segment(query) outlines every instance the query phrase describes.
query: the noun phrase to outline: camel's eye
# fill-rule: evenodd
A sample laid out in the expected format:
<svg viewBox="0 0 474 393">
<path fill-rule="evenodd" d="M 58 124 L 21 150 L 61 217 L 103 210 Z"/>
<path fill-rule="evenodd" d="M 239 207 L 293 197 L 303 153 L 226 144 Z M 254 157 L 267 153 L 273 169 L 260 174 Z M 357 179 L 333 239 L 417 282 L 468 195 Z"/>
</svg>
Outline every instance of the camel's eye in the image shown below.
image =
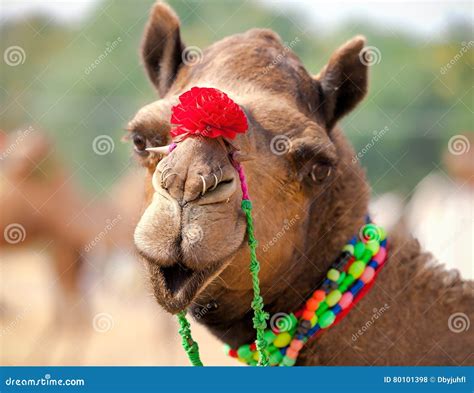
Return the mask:
<svg viewBox="0 0 474 393">
<path fill-rule="evenodd" d="M 313 182 L 317 183 L 321 183 L 325 181 L 331 174 L 332 170 L 332 166 L 328 164 L 324 163 L 317 163 L 319 164 L 314 164 L 311 169 L 310 175 Z"/>
<path fill-rule="evenodd" d="M 147 145 L 147 141 L 146 137 L 141 134 L 137 133 L 134 133 L 132 137 L 133 142 L 135 151 L 141 155 L 145 155 L 149 153 L 146 150 Z"/>
</svg>

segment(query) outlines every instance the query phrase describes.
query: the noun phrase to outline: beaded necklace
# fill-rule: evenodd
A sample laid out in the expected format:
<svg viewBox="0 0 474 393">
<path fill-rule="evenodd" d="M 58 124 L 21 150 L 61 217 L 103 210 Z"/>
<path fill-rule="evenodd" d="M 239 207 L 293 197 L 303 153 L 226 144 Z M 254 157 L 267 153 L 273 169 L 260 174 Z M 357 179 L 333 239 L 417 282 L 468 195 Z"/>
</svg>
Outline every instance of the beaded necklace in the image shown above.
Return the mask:
<svg viewBox="0 0 474 393">
<path fill-rule="evenodd" d="M 341 253 L 336 259 L 327 273 L 326 277 L 321 285 L 306 302 L 303 307 L 294 313 L 287 314 L 281 313 L 275 314 L 276 320 L 271 329 L 266 329 L 264 333 L 266 344 L 265 352 L 268 357 L 270 366 L 293 366 L 296 362 L 300 351 L 307 342 L 323 331 L 339 322 L 370 288 L 374 281 L 376 275 L 387 259 L 387 241 L 384 229 L 369 222 L 360 229 L 359 236 L 354 236 L 343 248 Z M 234 350 L 226 344 L 225 351 L 229 356 L 249 365 L 256 365 L 259 358 L 255 343 L 243 345 Z"/>
</svg>

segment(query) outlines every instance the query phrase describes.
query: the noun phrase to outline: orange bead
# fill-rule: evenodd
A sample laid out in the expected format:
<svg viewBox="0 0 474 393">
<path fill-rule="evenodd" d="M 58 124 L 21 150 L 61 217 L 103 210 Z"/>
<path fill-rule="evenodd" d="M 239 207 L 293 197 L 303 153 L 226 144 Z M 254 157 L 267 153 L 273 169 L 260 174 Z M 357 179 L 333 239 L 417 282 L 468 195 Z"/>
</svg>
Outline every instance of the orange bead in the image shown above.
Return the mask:
<svg viewBox="0 0 474 393">
<path fill-rule="evenodd" d="M 287 349 L 285 355 L 286 353 L 286 356 L 292 359 L 296 359 L 298 356 L 298 351 L 296 351 L 290 347 L 290 348 Z"/>
<path fill-rule="evenodd" d="M 306 309 L 310 311 L 316 311 L 316 310 L 318 307 L 320 302 L 313 298 L 311 298 L 307 301 L 306 305 Z"/>
<path fill-rule="evenodd" d="M 319 290 L 315 291 L 312 297 L 314 299 L 319 302 L 323 301 L 324 300 L 326 295 L 324 291 L 322 290 Z"/>
<path fill-rule="evenodd" d="M 302 318 L 309 321 L 312 319 L 315 313 L 314 311 L 306 310 L 303 313 Z"/>
<path fill-rule="evenodd" d="M 300 351 L 302 349 L 304 342 L 300 340 L 295 339 L 291 342 L 290 347 L 290 348 L 296 351 Z"/>
</svg>

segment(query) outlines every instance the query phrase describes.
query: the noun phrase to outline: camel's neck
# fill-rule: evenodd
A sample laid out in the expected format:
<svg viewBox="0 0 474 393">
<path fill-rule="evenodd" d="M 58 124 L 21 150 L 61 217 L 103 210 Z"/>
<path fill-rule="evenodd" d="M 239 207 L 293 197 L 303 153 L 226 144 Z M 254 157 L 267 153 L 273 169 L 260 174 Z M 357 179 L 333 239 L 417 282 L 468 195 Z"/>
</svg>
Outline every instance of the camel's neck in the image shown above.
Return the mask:
<svg viewBox="0 0 474 393">
<path fill-rule="evenodd" d="M 351 162 L 353 151 L 336 129 L 334 140 L 342 159 L 333 182 L 324 193 L 314 199 L 307 214 L 307 231 L 304 249 L 294 254 L 292 259 L 285 262 L 287 268 L 283 282 L 276 283 L 263 282 L 262 293 L 265 303 L 265 310 L 272 315 L 281 312 L 287 313 L 296 311 L 305 301 L 322 281 L 329 267 L 340 252 L 345 243 L 355 234 L 363 223 L 367 213 L 368 195 L 368 188 L 365 182 L 363 173 L 359 166 Z M 199 303 L 194 305 L 191 310 L 196 319 L 207 326 L 218 338 L 234 347 L 255 340 L 255 334 L 252 324 L 253 311 L 250 307 L 253 294 L 251 290 L 245 291 L 233 291 L 226 288 L 219 288 L 217 283 L 209 295 L 201 297 Z"/>
</svg>

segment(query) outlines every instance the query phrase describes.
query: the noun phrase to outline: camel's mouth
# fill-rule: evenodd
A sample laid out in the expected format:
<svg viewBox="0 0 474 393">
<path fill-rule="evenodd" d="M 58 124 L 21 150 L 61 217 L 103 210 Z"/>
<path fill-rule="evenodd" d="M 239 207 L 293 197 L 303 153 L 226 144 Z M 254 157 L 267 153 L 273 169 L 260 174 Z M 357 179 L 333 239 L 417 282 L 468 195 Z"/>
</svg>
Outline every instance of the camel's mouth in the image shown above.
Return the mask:
<svg viewBox="0 0 474 393">
<path fill-rule="evenodd" d="M 176 313 L 187 308 L 200 292 L 205 289 L 215 276 L 219 274 L 228 263 L 222 261 L 213 264 L 202 270 L 195 270 L 185 266 L 182 262 L 178 262 L 170 266 L 153 267 L 150 271 L 155 296 L 159 304 L 166 310 L 171 313 Z"/>
<path fill-rule="evenodd" d="M 177 263 L 171 266 L 160 268 L 160 272 L 163 276 L 165 287 L 170 293 L 170 294 L 174 295 L 180 291 L 192 278 L 196 273 L 191 269 L 185 266 L 181 263 Z"/>
</svg>

